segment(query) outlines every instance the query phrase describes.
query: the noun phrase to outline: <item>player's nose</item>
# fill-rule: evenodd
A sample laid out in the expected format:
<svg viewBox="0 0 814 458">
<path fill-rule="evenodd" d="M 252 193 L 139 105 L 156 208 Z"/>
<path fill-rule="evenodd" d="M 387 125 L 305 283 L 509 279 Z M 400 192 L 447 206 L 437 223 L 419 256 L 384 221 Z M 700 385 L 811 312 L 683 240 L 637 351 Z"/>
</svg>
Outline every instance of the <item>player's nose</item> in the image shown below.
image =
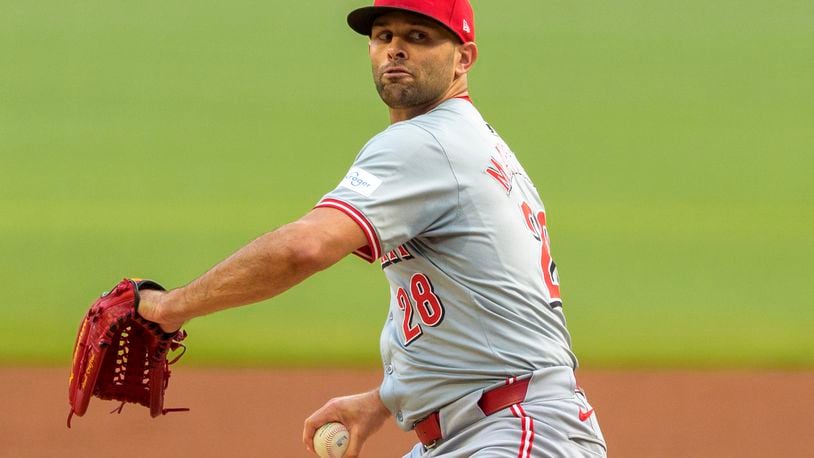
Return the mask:
<svg viewBox="0 0 814 458">
<path fill-rule="evenodd" d="M 387 52 L 389 60 L 393 61 L 400 60 L 406 60 L 408 57 L 408 55 L 402 41 L 397 38 L 393 38 L 389 44 L 388 43 Z"/>
</svg>

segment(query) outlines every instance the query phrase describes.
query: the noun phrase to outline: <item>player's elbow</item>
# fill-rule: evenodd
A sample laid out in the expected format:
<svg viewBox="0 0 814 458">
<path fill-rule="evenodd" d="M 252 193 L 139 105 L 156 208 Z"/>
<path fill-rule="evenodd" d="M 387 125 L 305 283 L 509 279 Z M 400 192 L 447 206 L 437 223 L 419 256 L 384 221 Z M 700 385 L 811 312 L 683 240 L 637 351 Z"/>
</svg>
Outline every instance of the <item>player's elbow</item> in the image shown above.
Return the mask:
<svg viewBox="0 0 814 458">
<path fill-rule="evenodd" d="M 306 224 L 297 222 L 289 224 L 288 228 L 290 231 L 288 259 L 290 268 L 295 271 L 307 274 L 315 273 L 331 266 L 337 261 L 331 254 L 331 246 L 329 241 L 319 233 L 314 231 Z"/>
<path fill-rule="evenodd" d="M 291 255 L 290 261 L 294 270 L 306 273 L 315 273 L 325 269 L 331 265 L 325 261 L 323 253 L 318 242 L 310 240 L 299 243 Z"/>
</svg>

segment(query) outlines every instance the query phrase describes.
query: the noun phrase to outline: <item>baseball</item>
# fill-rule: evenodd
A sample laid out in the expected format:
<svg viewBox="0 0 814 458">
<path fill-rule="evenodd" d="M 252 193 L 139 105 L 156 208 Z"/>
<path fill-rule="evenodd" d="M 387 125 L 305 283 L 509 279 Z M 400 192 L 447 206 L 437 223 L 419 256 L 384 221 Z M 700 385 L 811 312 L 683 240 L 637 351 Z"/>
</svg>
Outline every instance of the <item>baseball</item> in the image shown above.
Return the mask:
<svg viewBox="0 0 814 458">
<path fill-rule="evenodd" d="M 350 439 L 348 430 L 343 424 L 336 422 L 330 422 L 320 427 L 315 434 L 314 439 L 314 448 L 317 454 L 322 458 L 341 458 L 344 454 L 347 448 Z"/>
</svg>

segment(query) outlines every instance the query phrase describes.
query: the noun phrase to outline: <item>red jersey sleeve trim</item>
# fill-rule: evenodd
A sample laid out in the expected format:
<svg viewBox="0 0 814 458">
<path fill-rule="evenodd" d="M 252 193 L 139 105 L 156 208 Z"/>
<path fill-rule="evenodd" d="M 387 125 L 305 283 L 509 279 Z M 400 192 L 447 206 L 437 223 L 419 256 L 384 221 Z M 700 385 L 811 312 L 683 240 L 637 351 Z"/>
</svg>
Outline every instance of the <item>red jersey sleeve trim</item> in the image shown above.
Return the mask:
<svg viewBox="0 0 814 458">
<path fill-rule="evenodd" d="M 331 198 L 327 198 L 320 201 L 314 208 L 332 208 L 343 212 L 359 225 L 367 239 L 368 245 L 359 248 L 352 253 L 372 263 L 381 257 L 381 247 L 375 230 L 373 226 L 364 215 L 364 214 L 350 204 L 340 200 Z"/>
</svg>

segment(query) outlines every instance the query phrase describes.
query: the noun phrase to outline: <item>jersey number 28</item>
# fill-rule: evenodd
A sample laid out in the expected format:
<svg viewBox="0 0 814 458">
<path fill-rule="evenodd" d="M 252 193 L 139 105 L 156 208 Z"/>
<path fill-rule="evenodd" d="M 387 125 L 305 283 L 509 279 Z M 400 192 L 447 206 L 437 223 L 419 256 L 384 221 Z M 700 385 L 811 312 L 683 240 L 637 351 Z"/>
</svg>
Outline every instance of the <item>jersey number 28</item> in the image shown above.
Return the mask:
<svg viewBox="0 0 814 458">
<path fill-rule="evenodd" d="M 415 273 L 410 279 L 410 295 L 402 287 L 397 290 L 397 299 L 399 307 L 404 313 L 404 318 L 402 324 L 405 346 L 409 345 L 423 334 L 421 324 L 413 323 L 414 311 L 417 310 L 421 323 L 427 326 L 434 327 L 439 325 L 444 317 L 444 306 L 440 299 L 435 294 L 429 278 L 424 273 Z"/>
</svg>

